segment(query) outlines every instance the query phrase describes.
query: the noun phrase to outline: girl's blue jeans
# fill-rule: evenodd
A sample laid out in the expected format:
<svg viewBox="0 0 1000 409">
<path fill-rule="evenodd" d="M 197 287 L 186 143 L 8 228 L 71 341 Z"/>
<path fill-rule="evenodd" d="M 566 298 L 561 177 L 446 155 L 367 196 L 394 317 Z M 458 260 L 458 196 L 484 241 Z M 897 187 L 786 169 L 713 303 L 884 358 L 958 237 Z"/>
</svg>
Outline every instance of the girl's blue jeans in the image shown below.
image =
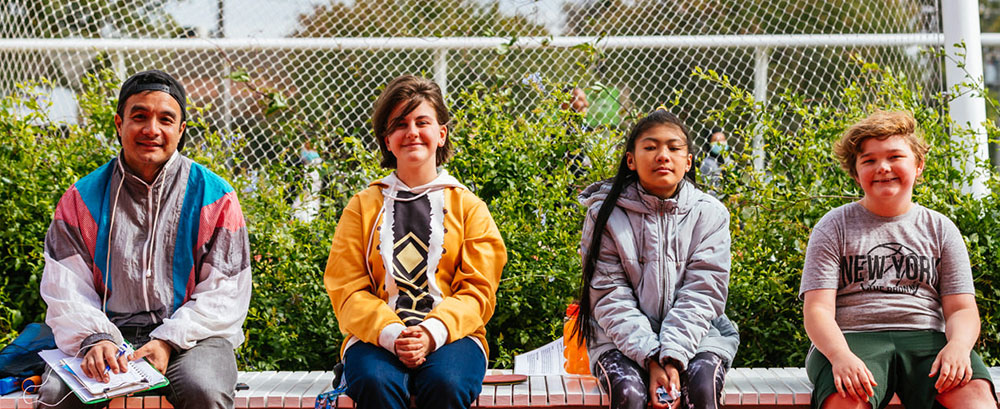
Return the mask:
<svg viewBox="0 0 1000 409">
<path fill-rule="evenodd" d="M 356 403 L 358 409 L 374 408 L 397 409 L 409 409 L 411 395 L 418 408 L 468 408 L 480 394 L 486 367 L 486 362 L 482 351 L 476 342 L 468 337 L 443 346 L 431 353 L 420 367 L 412 370 L 406 367 L 390 352 L 380 347 L 362 342 L 355 343 L 344 354 L 344 374 L 347 385 L 347 393 Z"/>
</svg>

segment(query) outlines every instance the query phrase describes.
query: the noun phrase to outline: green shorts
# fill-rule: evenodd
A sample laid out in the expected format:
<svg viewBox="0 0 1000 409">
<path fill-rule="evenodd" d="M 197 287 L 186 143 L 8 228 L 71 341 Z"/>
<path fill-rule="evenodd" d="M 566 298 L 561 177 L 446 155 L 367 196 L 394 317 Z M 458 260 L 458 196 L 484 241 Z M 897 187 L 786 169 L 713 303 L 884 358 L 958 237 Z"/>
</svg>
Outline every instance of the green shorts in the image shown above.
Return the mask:
<svg viewBox="0 0 1000 409">
<path fill-rule="evenodd" d="M 934 386 L 938 376 L 932 378 L 927 376 L 938 353 L 947 343 L 944 333 L 930 331 L 887 331 L 877 332 L 844 333 L 850 350 L 861 359 L 873 375 L 878 386 L 874 387 L 875 394 L 870 400 L 872 408 L 883 409 L 888 405 L 894 393 L 898 395 L 903 405 L 908 409 L 943 407 L 935 401 L 937 392 Z M 813 348 L 806 358 L 807 375 L 814 386 L 811 402 L 813 408 L 819 408 L 830 395 L 837 393 L 832 374 L 832 365 L 822 353 Z M 984 379 L 993 384 L 988 370 L 977 353 L 973 350 L 970 355 L 974 379 Z"/>
</svg>

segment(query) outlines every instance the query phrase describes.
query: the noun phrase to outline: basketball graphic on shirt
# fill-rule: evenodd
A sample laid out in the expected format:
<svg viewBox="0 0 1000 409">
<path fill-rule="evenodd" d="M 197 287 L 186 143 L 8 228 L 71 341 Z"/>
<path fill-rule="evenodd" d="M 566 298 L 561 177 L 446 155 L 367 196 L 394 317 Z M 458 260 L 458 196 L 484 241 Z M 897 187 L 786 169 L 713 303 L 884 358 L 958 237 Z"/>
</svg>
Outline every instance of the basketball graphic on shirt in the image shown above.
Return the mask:
<svg viewBox="0 0 1000 409">
<path fill-rule="evenodd" d="M 845 257 L 841 265 L 843 277 L 846 277 L 846 281 L 860 284 L 863 291 L 874 291 L 915 294 L 917 287 L 922 284 L 934 285 L 937 281 L 936 264 L 933 258 L 926 255 L 921 255 L 906 245 L 895 242 L 890 242 L 877 245 L 872 248 L 863 255 Z"/>
<path fill-rule="evenodd" d="M 907 256 L 915 256 L 916 254 L 913 250 L 900 243 L 883 243 L 869 250 L 867 254 L 870 266 L 868 268 L 874 272 L 876 277 L 884 277 L 887 273 L 891 273 L 892 270 L 897 270 L 899 265 L 898 260 L 905 260 Z"/>
<path fill-rule="evenodd" d="M 893 256 L 902 256 L 910 254 L 916 254 L 913 250 L 900 243 L 885 243 L 876 246 L 870 250 L 869 249 L 868 255 Z"/>
</svg>

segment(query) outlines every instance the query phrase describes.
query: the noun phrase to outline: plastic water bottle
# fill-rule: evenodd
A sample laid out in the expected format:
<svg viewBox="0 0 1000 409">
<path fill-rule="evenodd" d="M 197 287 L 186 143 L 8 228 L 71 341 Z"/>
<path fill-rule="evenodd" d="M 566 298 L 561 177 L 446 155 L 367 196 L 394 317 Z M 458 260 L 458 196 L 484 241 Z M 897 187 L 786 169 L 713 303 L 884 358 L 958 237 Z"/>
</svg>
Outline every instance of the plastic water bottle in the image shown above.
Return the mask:
<svg viewBox="0 0 1000 409">
<path fill-rule="evenodd" d="M 582 374 L 586 375 L 590 374 L 590 368 L 586 345 L 580 345 L 578 341 L 579 337 L 578 334 L 574 335 L 573 330 L 576 324 L 579 310 L 579 305 L 575 303 L 568 305 L 566 311 L 566 317 L 564 321 L 564 335 L 563 339 L 564 345 L 564 355 L 566 359 L 564 366 L 567 373 L 572 374 Z"/>
</svg>

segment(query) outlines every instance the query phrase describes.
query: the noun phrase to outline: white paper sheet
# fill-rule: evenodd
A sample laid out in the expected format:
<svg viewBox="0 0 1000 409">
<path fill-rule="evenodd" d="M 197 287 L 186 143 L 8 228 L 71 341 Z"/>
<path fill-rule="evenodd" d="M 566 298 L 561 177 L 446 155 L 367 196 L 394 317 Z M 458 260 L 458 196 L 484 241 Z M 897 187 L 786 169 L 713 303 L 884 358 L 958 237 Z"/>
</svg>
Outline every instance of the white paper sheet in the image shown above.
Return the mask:
<svg viewBox="0 0 1000 409">
<path fill-rule="evenodd" d="M 513 373 L 517 374 L 532 375 L 545 375 L 566 374 L 564 366 L 565 362 L 563 338 L 561 337 L 541 347 L 523 354 L 515 356 Z"/>
</svg>

